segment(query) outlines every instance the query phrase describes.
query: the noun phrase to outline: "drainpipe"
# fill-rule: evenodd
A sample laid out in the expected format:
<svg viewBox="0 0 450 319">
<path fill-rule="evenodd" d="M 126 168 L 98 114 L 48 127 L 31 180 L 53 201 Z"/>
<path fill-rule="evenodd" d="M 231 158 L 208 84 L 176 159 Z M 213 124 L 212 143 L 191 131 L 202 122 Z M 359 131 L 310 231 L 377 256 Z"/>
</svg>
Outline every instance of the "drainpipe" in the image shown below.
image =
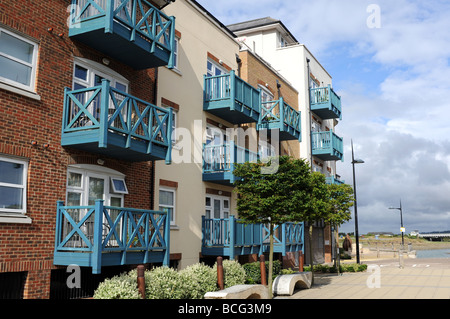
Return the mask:
<svg viewBox="0 0 450 319">
<path fill-rule="evenodd" d="M 306 58 L 307 66 L 307 70 L 308 76 L 307 74 L 308 87 L 308 91 L 307 95 L 308 99 L 309 117 L 309 125 L 310 145 L 310 157 L 311 171 L 313 171 L 313 164 L 312 145 L 312 113 L 311 108 L 310 91 L 311 87 L 310 86 L 310 67 L 309 62 L 310 64 L 310 59 L 308 58 Z"/>
</svg>

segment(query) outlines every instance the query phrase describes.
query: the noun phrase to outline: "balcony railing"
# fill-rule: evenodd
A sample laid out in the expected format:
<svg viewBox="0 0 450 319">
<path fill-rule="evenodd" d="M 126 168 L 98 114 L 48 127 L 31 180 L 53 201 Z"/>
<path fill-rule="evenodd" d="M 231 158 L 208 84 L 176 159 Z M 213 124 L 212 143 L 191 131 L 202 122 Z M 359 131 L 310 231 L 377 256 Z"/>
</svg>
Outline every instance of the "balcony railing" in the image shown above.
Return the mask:
<svg viewBox="0 0 450 319">
<path fill-rule="evenodd" d="M 261 112 L 257 127 L 258 130 L 268 130 L 279 129 L 279 140 L 297 140 L 301 141 L 301 112 L 297 111 L 286 103 L 285 103 L 283 98 L 278 99 L 280 100 L 266 102 L 262 102 L 261 108 Z"/>
<path fill-rule="evenodd" d="M 230 71 L 230 73 L 216 76 L 204 76 L 204 110 L 221 118 L 233 124 L 256 123 L 259 119 L 261 107 L 261 91 L 256 89 L 252 86 L 237 76 L 234 71 Z"/>
<path fill-rule="evenodd" d="M 203 149 L 203 181 L 207 181 L 227 185 L 232 185 L 236 179 L 233 173 L 235 163 L 256 162 L 258 159 L 258 154 L 237 145 L 233 142 L 229 142 L 221 145 L 204 144 Z"/>
<path fill-rule="evenodd" d="M 343 139 L 330 130 L 325 132 L 312 132 L 311 140 L 312 146 L 312 154 L 318 157 L 323 160 L 331 161 L 336 160 L 343 160 Z"/>
<path fill-rule="evenodd" d="M 345 184 L 345 181 L 340 180 L 340 178 L 333 176 L 329 176 L 331 177 L 326 177 L 326 183 L 329 184 Z"/>
<path fill-rule="evenodd" d="M 342 119 L 341 103 L 341 99 L 333 90 L 329 84 L 328 87 L 324 87 L 314 88 L 310 90 L 311 110 L 323 119 L 333 119 L 337 118 Z"/>
<path fill-rule="evenodd" d="M 231 260 L 237 255 L 257 254 L 260 255 L 269 250 L 269 231 L 268 226 L 260 223 L 256 224 L 244 224 L 233 216 L 223 219 L 209 219 L 202 215 L 202 255 L 229 256 Z M 289 252 L 304 251 L 304 228 L 303 223 L 285 223 L 274 227 L 274 252 L 280 253 L 284 256 Z"/>
<path fill-rule="evenodd" d="M 166 65 L 172 69 L 174 61 L 175 35 L 175 17 L 169 17 L 152 5 L 148 0 L 72 0 L 71 11 L 69 22 L 69 36 L 107 55 L 117 59 L 136 69 L 146 69 Z"/>
<path fill-rule="evenodd" d="M 65 93 L 61 142 L 62 146 L 68 146 L 129 161 L 165 160 L 169 164 L 171 160 L 172 110 L 159 107 L 111 87 L 108 80 L 103 80 L 102 85 L 89 88 L 74 90 L 65 89 Z"/>
<path fill-rule="evenodd" d="M 170 214 L 165 212 L 145 210 L 130 208 L 113 207 L 103 206 L 103 200 L 96 200 L 95 205 L 85 206 L 65 206 L 61 201 L 57 203 L 54 260 L 54 265 L 68 265 L 75 264 L 81 267 L 91 267 L 94 274 L 101 273 L 101 266 L 108 266 L 133 264 L 160 263 L 169 266 L 170 224 Z"/>
</svg>

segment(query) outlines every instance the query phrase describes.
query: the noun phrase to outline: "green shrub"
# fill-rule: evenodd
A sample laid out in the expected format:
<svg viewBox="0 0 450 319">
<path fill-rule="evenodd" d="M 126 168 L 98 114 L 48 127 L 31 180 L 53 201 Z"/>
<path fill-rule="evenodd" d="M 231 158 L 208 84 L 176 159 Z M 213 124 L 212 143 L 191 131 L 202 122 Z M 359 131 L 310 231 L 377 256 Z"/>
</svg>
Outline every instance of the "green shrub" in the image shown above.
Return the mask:
<svg viewBox="0 0 450 319">
<path fill-rule="evenodd" d="M 246 280 L 246 273 L 242 265 L 237 262 L 233 260 L 223 260 L 224 278 L 224 288 L 227 288 L 236 285 L 245 284 Z M 216 262 L 213 268 L 215 273 L 217 273 L 217 264 Z"/>
<path fill-rule="evenodd" d="M 99 284 L 98 288 L 95 290 L 93 298 L 96 299 L 140 299 L 141 297 L 137 287 L 137 281 L 136 276 L 133 277 L 126 273 L 124 273 L 110 279 L 106 279 L 106 280 Z"/>
<path fill-rule="evenodd" d="M 243 267 L 246 273 L 246 283 L 249 284 L 259 284 L 261 283 L 261 279 L 260 262 L 251 262 L 253 263 L 248 263 L 243 265 Z M 273 278 L 274 278 L 282 273 L 281 264 L 282 263 L 278 260 L 274 260 L 272 268 L 273 272 Z M 267 261 L 265 262 L 266 276 L 268 276 L 269 270 L 269 262 Z"/>
<path fill-rule="evenodd" d="M 340 269 L 339 267 L 340 272 L 361 272 L 366 270 L 368 265 L 362 264 L 352 263 L 354 264 L 340 264 Z M 314 272 L 329 273 L 337 273 L 337 268 L 333 266 L 324 265 L 318 264 L 320 265 L 314 265 Z M 311 271 L 311 267 L 309 266 L 304 266 L 304 271 L 306 272 Z"/>
</svg>

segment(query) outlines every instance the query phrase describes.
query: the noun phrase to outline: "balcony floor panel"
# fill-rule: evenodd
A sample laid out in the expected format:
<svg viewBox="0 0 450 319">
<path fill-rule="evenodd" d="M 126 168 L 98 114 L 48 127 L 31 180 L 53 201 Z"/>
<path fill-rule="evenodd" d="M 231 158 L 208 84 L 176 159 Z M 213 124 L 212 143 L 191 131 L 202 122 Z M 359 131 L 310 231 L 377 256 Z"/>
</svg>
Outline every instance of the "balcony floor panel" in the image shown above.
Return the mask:
<svg viewBox="0 0 450 319">
<path fill-rule="evenodd" d="M 61 141 L 61 145 L 93 153 L 131 162 L 135 162 L 159 160 L 164 160 L 166 157 L 167 148 L 157 145 L 153 145 L 152 152 L 147 155 L 147 150 L 148 142 L 141 141 L 132 139 L 130 148 L 126 148 L 126 137 L 120 135 L 112 132 L 108 132 L 108 145 L 105 149 L 98 146 L 99 139 L 98 130 L 89 130 L 87 131 L 83 131 L 63 134 Z"/>
<path fill-rule="evenodd" d="M 311 110 L 316 114 L 322 119 L 336 119 L 341 118 L 341 117 L 340 113 L 329 108 L 329 105 L 319 105 L 321 104 L 315 106 L 311 106 Z"/>
<path fill-rule="evenodd" d="M 214 172 L 210 173 L 203 173 L 203 177 L 202 178 L 204 182 L 209 182 L 226 186 L 232 186 L 235 180 L 235 179 L 234 175 L 230 172 Z"/>
<path fill-rule="evenodd" d="M 259 118 L 259 113 L 252 111 L 247 108 L 242 106 L 238 103 L 235 103 L 235 110 L 230 110 L 231 101 L 227 100 L 229 101 L 223 102 L 211 102 L 205 103 L 204 110 L 230 123 L 235 124 L 256 123 Z"/>
<path fill-rule="evenodd" d="M 157 47 L 154 53 L 150 52 L 151 42 L 145 40 L 138 36 L 134 42 L 128 40 L 130 37 L 130 31 L 120 24 L 116 22 L 114 24 L 114 33 L 105 33 L 104 28 L 97 29 L 93 28 L 74 28 L 70 30 L 69 35 L 70 37 L 91 47 L 136 69 L 145 69 L 167 65 L 170 57 L 170 53 L 163 49 Z"/>
</svg>

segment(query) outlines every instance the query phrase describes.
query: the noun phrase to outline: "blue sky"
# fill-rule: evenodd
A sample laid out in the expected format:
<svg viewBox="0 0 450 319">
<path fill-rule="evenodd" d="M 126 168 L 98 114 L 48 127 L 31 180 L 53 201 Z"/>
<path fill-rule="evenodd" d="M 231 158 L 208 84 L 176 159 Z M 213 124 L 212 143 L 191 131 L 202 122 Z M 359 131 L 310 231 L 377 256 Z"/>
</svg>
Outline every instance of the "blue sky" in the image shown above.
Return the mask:
<svg viewBox="0 0 450 319">
<path fill-rule="evenodd" d="M 281 20 L 300 42 L 305 44 L 332 76 L 334 89 L 341 95 L 343 102 L 343 118 L 336 131 L 344 140 L 344 162 L 338 164 L 338 172 L 347 183 L 352 184 L 351 150 L 350 141 L 354 141 L 355 157 L 363 159 L 366 163 L 356 166 L 359 232 L 384 231 L 399 232 L 400 220 L 398 211 L 387 209 L 402 200 L 404 224 L 408 233 L 413 230 L 428 231 L 450 230 L 450 127 L 449 123 L 450 95 L 450 1 L 444 0 L 421 1 L 409 0 L 317 0 L 313 1 L 295 0 L 197 0 L 225 25 L 268 16 Z M 379 9 L 379 27 L 369 28 L 367 22 L 375 22 L 372 3 Z M 354 221 L 341 226 L 342 231 L 354 231 Z"/>
</svg>

